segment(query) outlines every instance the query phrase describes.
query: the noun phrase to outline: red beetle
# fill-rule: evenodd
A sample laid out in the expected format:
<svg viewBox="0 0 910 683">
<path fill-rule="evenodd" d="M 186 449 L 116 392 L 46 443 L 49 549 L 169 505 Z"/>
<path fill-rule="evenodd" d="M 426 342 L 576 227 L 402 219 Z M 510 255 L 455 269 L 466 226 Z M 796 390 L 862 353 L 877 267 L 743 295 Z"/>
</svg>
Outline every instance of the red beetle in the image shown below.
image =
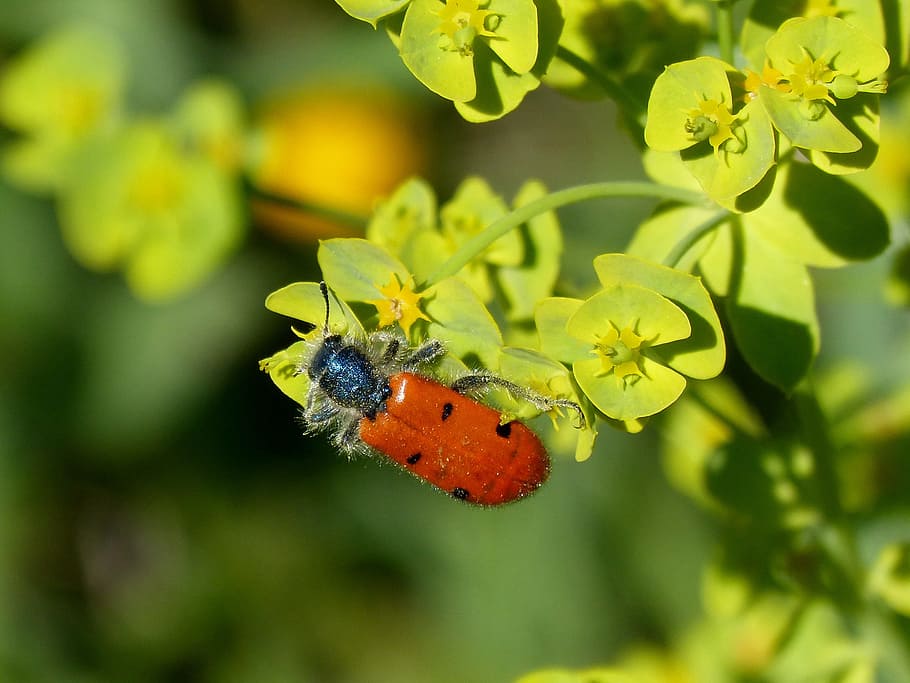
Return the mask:
<svg viewBox="0 0 910 683">
<path fill-rule="evenodd" d="M 540 440 L 527 426 L 517 421 L 503 422 L 498 411 L 470 398 L 467 394 L 497 385 L 547 411 L 559 405 L 576 411 L 583 425 L 584 418 L 579 406 L 572 401 L 547 397 L 486 372 L 473 372 L 455 381 L 450 387 L 419 373 L 419 369 L 434 362 L 446 353 L 442 342 L 432 339 L 417 347 L 408 347 L 400 336 L 378 332 L 365 341 L 328 332 L 329 297 L 325 282 L 319 284 L 326 303 L 326 317 L 322 336 L 298 368 L 298 373 L 306 372 L 311 382 L 303 417 L 308 432 L 333 431 L 335 444 L 349 454 L 373 448 L 410 472 L 459 499 L 479 505 L 498 505 L 519 499 L 535 491 L 549 475 L 549 458 Z"/>
</svg>

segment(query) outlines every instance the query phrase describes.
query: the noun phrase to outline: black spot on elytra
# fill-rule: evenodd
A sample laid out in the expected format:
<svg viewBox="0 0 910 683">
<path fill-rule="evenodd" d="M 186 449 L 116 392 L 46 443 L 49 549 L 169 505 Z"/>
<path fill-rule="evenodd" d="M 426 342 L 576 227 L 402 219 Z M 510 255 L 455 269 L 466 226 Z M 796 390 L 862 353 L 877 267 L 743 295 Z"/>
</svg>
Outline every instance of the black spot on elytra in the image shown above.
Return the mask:
<svg viewBox="0 0 910 683">
<path fill-rule="evenodd" d="M 496 425 L 497 426 L 495 430 L 497 435 L 503 438 L 509 438 L 512 428 L 510 423 Z"/>
<path fill-rule="evenodd" d="M 421 459 L 422 455 L 419 451 L 408 457 L 407 456 L 406 462 L 411 465 L 414 465 Z"/>
<path fill-rule="evenodd" d="M 453 404 L 446 402 L 443 406 L 441 418 L 444 422 L 451 414 L 453 410 Z"/>
<path fill-rule="evenodd" d="M 453 489 L 452 494 L 454 497 L 460 500 L 465 500 L 469 498 L 470 494 L 468 490 L 461 487 L 457 487 Z"/>
</svg>

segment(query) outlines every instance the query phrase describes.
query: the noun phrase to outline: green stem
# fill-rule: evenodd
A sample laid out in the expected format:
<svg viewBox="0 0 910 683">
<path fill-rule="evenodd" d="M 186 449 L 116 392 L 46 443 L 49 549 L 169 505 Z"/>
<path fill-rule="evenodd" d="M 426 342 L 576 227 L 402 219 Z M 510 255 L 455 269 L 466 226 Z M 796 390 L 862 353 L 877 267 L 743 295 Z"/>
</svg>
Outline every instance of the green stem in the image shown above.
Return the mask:
<svg viewBox="0 0 910 683">
<path fill-rule="evenodd" d="M 730 215 L 728 211 L 721 211 L 716 214 L 689 232 L 675 244 L 673 248 L 663 260 L 663 265 L 670 267 L 676 267 L 679 262 L 688 251 L 704 236 L 715 229 L 719 225 L 725 221 Z"/>
<path fill-rule="evenodd" d="M 646 113 L 646 105 L 639 100 L 632 92 L 628 90 L 619 82 L 593 64 L 574 52 L 562 46 L 558 46 L 555 56 L 568 64 L 596 84 L 631 117 L 643 124 L 644 117 Z"/>
<path fill-rule="evenodd" d="M 360 230 L 364 230 L 368 221 L 366 217 L 345 211 L 295 198 L 273 193 L 255 186 L 247 181 L 246 188 L 251 195 L 258 199 L 289 208 L 339 224 Z"/>
<path fill-rule="evenodd" d="M 733 8 L 734 0 L 718 0 L 715 4 L 717 9 L 716 13 L 717 35 L 720 58 L 727 63 L 732 65 L 734 60 L 733 33 Z"/>
<path fill-rule="evenodd" d="M 494 222 L 481 232 L 466 242 L 444 263 L 428 277 L 425 285 L 432 285 L 447 277 L 453 276 L 497 239 L 541 213 L 569 204 L 590 199 L 610 197 L 649 197 L 680 202 L 687 204 L 703 204 L 706 198 L 702 194 L 684 189 L 644 182 L 604 182 L 577 186 L 549 194 L 522 206 Z"/>
</svg>

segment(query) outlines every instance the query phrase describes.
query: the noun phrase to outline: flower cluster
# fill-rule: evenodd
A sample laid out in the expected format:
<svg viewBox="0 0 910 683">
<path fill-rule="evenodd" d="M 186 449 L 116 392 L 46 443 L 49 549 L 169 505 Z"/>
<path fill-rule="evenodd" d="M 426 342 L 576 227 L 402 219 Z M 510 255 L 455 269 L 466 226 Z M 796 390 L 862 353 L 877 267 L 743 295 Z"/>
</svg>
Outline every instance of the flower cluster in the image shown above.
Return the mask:
<svg viewBox="0 0 910 683">
<path fill-rule="evenodd" d="M 687 168 L 714 201 L 734 209 L 737 198 L 756 187 L 770 172 L 780 157 L 775 133 L 792 146 L 803 149 L 814 164 L 826 172 L 837 173 L 860 170 L 871 162 L 871 157 L 857 160 L 856 153 L 877 138 L 877 110 L 872 100 L 886 89 L 882 76 L 890 63 L 886 49 L 849 23 L 834 16 L 788 19 L 766 42 L 760 71 L 741 71 L 713 57 L 703 57 L 670 65 L 654 84 L 649 102 L 645 139 L 652 151 L 679 152 Z M 705 155 L 698 150 L 703 142 L 713 148 L 713 155 Z"/>
</svg>

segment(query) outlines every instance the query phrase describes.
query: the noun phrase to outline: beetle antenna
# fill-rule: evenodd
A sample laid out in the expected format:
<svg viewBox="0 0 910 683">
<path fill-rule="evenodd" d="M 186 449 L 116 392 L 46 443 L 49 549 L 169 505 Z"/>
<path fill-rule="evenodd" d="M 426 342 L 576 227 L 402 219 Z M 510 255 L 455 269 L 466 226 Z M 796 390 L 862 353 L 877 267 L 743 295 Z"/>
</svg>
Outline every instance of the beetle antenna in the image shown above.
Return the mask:
<svg viewBox="0 0 910 683">
<path fill-rule="evenodd" d="M 319 285 L 321 294 L 322 294 L 325 304 L 325 316 L 323 328 L 324 335 L 329 335 L 329 317 L 330 309 L 328 289 L 325 281 L 320 281 Z"/>
</svg>

